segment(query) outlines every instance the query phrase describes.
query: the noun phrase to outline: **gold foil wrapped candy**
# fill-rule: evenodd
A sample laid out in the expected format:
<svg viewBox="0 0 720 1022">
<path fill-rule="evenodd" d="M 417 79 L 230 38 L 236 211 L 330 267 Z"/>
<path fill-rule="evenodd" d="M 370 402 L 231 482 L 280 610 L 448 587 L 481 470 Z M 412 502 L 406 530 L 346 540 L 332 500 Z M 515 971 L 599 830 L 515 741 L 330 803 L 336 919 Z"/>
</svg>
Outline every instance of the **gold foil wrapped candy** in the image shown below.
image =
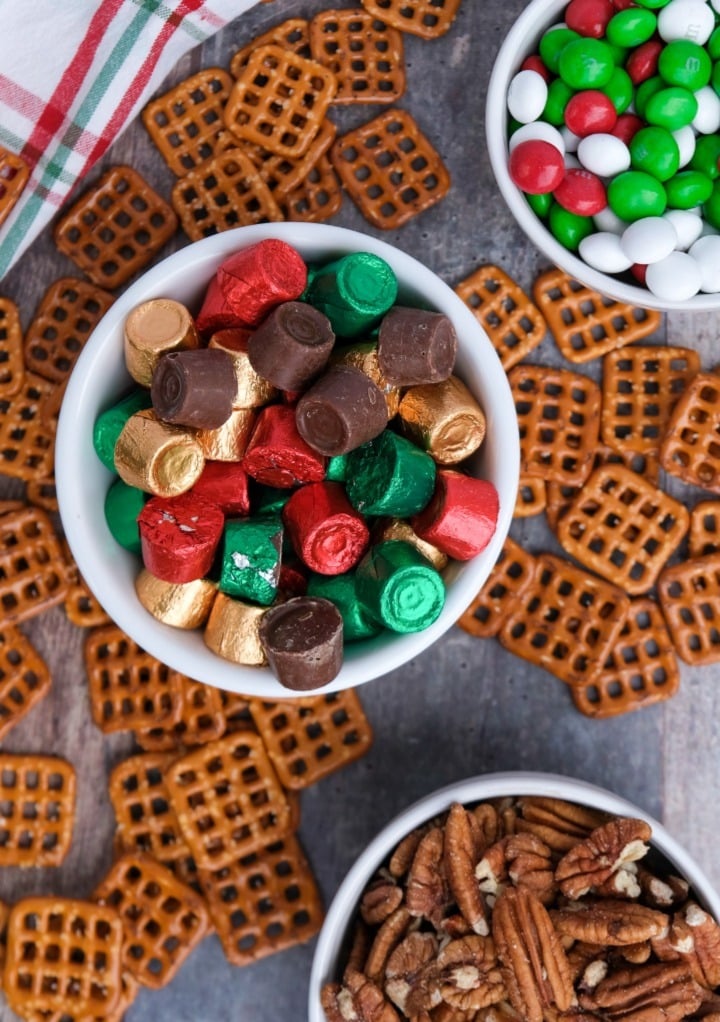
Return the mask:
<svg viewBox="0 0 720 1022">
<path fill-rule="evenodd" d="M 259 628 L 261 619 L 268 608 L 244 603 L 219 592 L 215 600 L 204 633 L 204 640 L 209 649 L 223 658 L 239 664 L 251 666 L 264 666 L 267 661 L 259 637 Z"/>
<path fill-rule="evenodd" d="M 216 584 L 208 579 L 199 579 L 184 583 L 172 583 L 159 579 L 144 568 L 135 580 L 135 588 L 140 602 L 151 615 L 163 623 L 177 628 L 190 630 L 202 626 L 208 617 L 217 593 Z"/>
<path fill-rule="evenodd" d="M 486 424 L 484 413 L 466 386 L 454 375 L 445 381 L 428 385 L 421 385 L 408 388 L 403 395 L 398 412 L 403 433 L 419 446 L 423 448 L 440 464 L 455 464 L 466 459 L 480 447 L 485 436 Z"/>
<path fill-rule="evenodd" d="M 163 497 L 175 496 L 186 491 L 192 487 L 202 472 L 205 461 L 200 445 L 193 435 L 185 430 L 159 421 L 152 410 L 143 410 L 132 415 L 127 421 L 115 445 L 114 461 L 116 470 L 126 484 Z"/>
<path fill-rule="evenodd" d="M 241 329 L 227 329 L 216 332 L 211 338 L 208 347 L 224 351 L 232 358 L 237 384 L 236 394 L 233 403 L 233 408 L 250 408 L 263 406 L 272 400 L 277 394 L 276 388 L 253 369 L 248 356 L 248 331 Z"/>
<path fill-rule="evenodd" d="M 240 461 L 245 453 L 246 447 L 255 422 L 256 415 L 254 410 L 250 408 L 234 408 L 230 416 L 223 425 L 215 429 L 195 430 L 195 437 L 206 459 L 216 461 L 235 462 Z"/>
<path fill-rule="evenodd" d="M 400 519 L 392 519 L 384 524 L 377 539 L 377 543 L 388 540 L 399 540 L 412 544 L 438 571 L 442 571 L 448 562 L 448 556 L 433 545 L 421 539 L 414 531 L 408 522 Z"/>
<path fill-rule="evenodd" d="M 135 380 L 144 386 L 150 387 L 154 370 L 160 357 L 165 353 L 185 349 L 197 348 L 199 344 L 197 332 L 192 316 L 184 305 L 171 299 L 155 298 L 140 304 L 131 311 L 125 322 L 125 358 L 128 371 Z"/>
</svg>

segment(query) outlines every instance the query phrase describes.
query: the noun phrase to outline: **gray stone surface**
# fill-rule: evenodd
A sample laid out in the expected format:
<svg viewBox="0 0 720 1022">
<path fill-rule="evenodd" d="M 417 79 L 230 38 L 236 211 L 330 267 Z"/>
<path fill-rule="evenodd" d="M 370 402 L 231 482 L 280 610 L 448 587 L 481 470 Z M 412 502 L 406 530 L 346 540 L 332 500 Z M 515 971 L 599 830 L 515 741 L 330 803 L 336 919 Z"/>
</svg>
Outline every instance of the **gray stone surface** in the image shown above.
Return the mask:
<svg viewBox="0 0 720 1022">
<path fill-rule="evenodd" d="M 406 805 L 441 785 L 475 774 L 511 769 L 556 771 L 605 786 L 661 818 L 720 887 L 720 859 L 716 847 L 720 818 L 716 794 L 720 787 L 720 666 L 682 670 L 682 692 L 666 705 L 607 722 L 593 722 L 576 713 L 563 683 L 507 654 L 496 642 L 475 640 L 455 627 L 421 658 L 360 690 L 375 733 L 374 747 L 364 759 L 303 793 L 300 835 L 328 902 L 368 839 Z M 411 111 L 446 161 L 454 179 L 451 192 L 441 204 L 384 238 L 421 259 L 453 285 L 482 262 L 497 262 L 527 289 L 546 261 L 522 236 L 504 205 L 492 178 L 484 142 L 484 99 L 492 61 L 505 32 L 524 7 L 523 0 L 464 0 L 454 27 L 444 38 L 430 43 L 407 37 L 408 90 L 400 105 Z M 78 822 L 72 851 L 62 869 L 0 872 L 0 896 L 10 901 L 35 892 L 88 896 L 110 862 L 113 819 L 105 784 L 108 770 L 132 749 L 132 740 L 123 735 L 105 739 L 90 722 L 81 655 L 83 635 L 56 609 L 29 623 L 25 629 L 51 663 L 54 691 L 2 744 L 11 751 L 53 751 L 76 764 L 80 779 Z M 127 1017 L 130 1022 L 171 1019 L 175 1022 L 301 1022 L 306 1016 L 306 995 L 313 943 L 240 970 L 227 965 L 215 937 L 205 940 L 167 990 L 141 993 Z M 277 0 L 259 6 L 181 61 L 160 91 L 203 66 L 226 65 L 236 48 L 285 17 L 311 14 L 330 5 L 318 0 Z M 61 275 L 77 273 L 75 265 L 55 251 L 48 231 L 2 283 L 2 293 L 19 301 L 25 326 L 47 285 Z M 166 196 L 173 180 L 137 122 L 117 141 L 89 180 L 110 164 L 129 162 Z M 715 316 L 670 316 L 656 339 L 697 345 L 707 366 L 714 365 L 718 324 Z M 535 551 L 559 548 L 541 520 L 515 521 L 511 535 Z M 376 234 L 348 199 L 332 222 Z M 379 110 L 359 106 L 332 113 L 342 130 L 359 124 Z M 549 337 L 532 361 L 562 364 Z M 12 480 L 0 480 L 0 495 L 23 492 Z M 7 1007 L 0 1007 L 0 1022 L 13 1018 Z M 185 244 L 179 234 L 167 251 Z M 595 365 L 581 371 L 597 375 Z"/>
</svg>

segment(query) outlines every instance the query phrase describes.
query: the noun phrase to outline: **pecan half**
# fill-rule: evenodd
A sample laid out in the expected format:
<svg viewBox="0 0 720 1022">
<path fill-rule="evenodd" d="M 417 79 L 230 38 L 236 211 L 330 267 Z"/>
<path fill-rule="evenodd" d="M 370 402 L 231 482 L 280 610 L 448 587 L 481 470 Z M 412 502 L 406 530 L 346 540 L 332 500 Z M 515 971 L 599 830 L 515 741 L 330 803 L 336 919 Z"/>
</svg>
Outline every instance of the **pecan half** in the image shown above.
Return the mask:
<svg viewBox="0 0 720 1022">
<path fill-rule="evenodd" d="M 421 840 L 432 828 L 430 824 L 424 824 L 407 834 L 398 845 L 391 856 L 388 866 L 388 870 L 391 875 L 398 879 L 406 875 L 409 870 Z"/>
<path fill-rule="evenodd" d="M 672 875 L 661 877 L 657 876 L 641 864 L 637 872 L 637 878 L 643 901 L 651 907 L 662 909 L 678 908 L 687 901 L 689 890 L 689 884 L 685 879 Z"/>
<path fill-rule="evenodd" d="M 359 972 L 364 972 L 372 940 L 370 930 L 360 918 L 355 924 L 352 934 L 350 945 L 348 952 L 347 967 L 355 970 Z"/>
<path fill-rule="evenodd" d="M 385 994 L 398 1007 L 405 1017 L 413 1018 L 421 1012 L 426 1011 L 440 1003 L 441 999 L 436 979 L 436 969 L 435 965 L 438 948 L 437 940 L 432 934 L 416 932 L 408 935 L 394 950 L 388 960 L 385 972 Z"/>
<path fill-rule="evenodd" d="M 485 904 L 475 877 L 475 867 L 480 855 L 482 836 L 478 822 L 462 805 L 456 803 L 451 806 L 445 827 L 444 848 L 444 860 L 450 888 L 459 909 L 474 933 L 484 937 L 490 934 Z"/>
<path fill-rule="evenodd" d="M 523 1019 L 506 1000 L 500 1003 L 481 1010 L 473 1017 L 473 1022 L 523 1022 Z"/>
<path fill-rule="evenodd" d="M 503 823 L 501 815 L 495 805 L 488 803 L 481 803 L 469 810 L 477 822 L 481 837 L 481 846 L 479 850 L 481 854 L 491 845 L 501 837 L 503 832 Z M 506 813 L 510 811 L 509 807 L 501 806 L 501 812 Z"/>
<path fill-rule="evenodd" d="M 555 878 L 563 894 L 570 899 L 576 900 L 608 883 L 611 878 L 615 878 L 611 891 L 618 894 L 625 889 L 624 877 L 617 874 L 627 874 L 627 866 L 636 862 L 646 854 L 652 830 L 643 820 L 627 818 L 616 818 L 597 828 L 583 841 L 576 844 L 565 854 L 556 867 Z M 635 893 L 629 896 L 637 897 L 641 891 L 635 880 Z"/>
<path fill-rule="evenodd" d="M 569 964 L 548 912 L 537 898 L 528 889 L 520 887 L 505 889 L 496 902 L 493 913 L 493 936 L 501 963 L 510 1001 L 515 1009 L 529 1022 L 542 1022 L 544 1009 L 554 1006 L 564 1012 L 571 1007 L 574 997 Z"/>
<path fill-rule="evenodd" d="M 654 963 L 648 965 L 627 967 L 612 973 L 590 994 L 581 994 L 579 1000 L 582 1007 L 600 1012 L 603 1018 L 625 1022 L 679 1022 L 698 1008 L 702 999 L 702 992 L 683 963 Z"/>
<path fill-rule="evenodd" d="M 612 946 L 630 945 L 658 937 L 667 932 L 668 920 L 664 914 L 633 902 L 591 899 L 584 902 L 572 903 L 565 908 L 551 911 L 551 918 L 559 934 L 594 944 Z"/>
<path fill-rule="evenodd" d="M 711 991 L 720 984 L 720 927 L 710 915 L 694 902 L 689 902 L 682 911 L 674 915 L 667 938 L 653 941 L 653 948 L 657 956 L 664 961 L 683 959 L 690 969 L 693 976 L 700 985 Z"/>
<path fill-rule="evenodd" d="M 589 988 L 597 985 L 607 972 L 607 948 L 600 946 L 576 940 L 566 953 L 575 985 L 579 983 Z M 585 971 L 591 969 L 586 979 Z M 595 963 L 602 963 L 603 969 Z M 602 976 L 598 973 L 602 970 Z"/>
<path fill-rule="evenodd" d="M 439 990 L 444 1002 L 462 1011 L 476 1011 L 501 1001 L 507 996 L 493 941 L 488 937 L 474 935 L 448 943 L 441 951 L 437 961 Z"/>
<path fill-rule="evenodd" d="M 531 832 L 536 834 L 554 851 L 563 854 L 568 851 L 579 841 L 586 839 L 592 831 L 608 821 L 610 817 L 607 813 L 591 809 L 559 799 L 527 796 L 517 800 L 521 813 L 516 822 L 516 832 Z"/>
<path fill-rule="evenodd" d="M 377 982 L 381 981 L 384 975 L 387 960 L 394 949 L 406 935 L 409 931 L 413 920 L 406 907 L 402 906 L 385 920 L 376 933 L 368 954 L 364 970 L 367 976 Z"/>
<path fill-rule="evenodd" d="M 499 840 L 487 849 L 483 857 L 477 864 L 475 871 L 475 876 L 480 890 L 489 896 L 496 897 L 509 882 L 509 877 L 507 868 L 506 847 L 510 838 L 506 837 Z"/>
<path fill-rule="evenodd" d="M 556 894 L 556 887 L 552 862 L 552 854 L 550 849 L 537 835 L 530 833 L 522 833 L 508 837 L 505 852 L 508 875 L 514 885 L 528 887 L 546 907 L 552 902 Z"/>
<path fill-rule="evenodd" d="M 424 918 L 431 922 L 435 928 L 439 929 L 443 916 L 452 903 L 444 862 L 444 837 L 442 828 L 435 827 L 421 839 L 412 862 L 407 879 L 405 902 L 407 909 L 412 916 Z"/>
<path fill-rule="evenodd" d="M 652 945 L 650 941 L 645 941 L 637 943 L 623 946 L 619 949 L 619 953 L 624 960 L 629 963 L 638 965 L 643 964 L 648 961 L 652 953 Z"/>
<path fill-rule="evenodd" d="M 379 925 L 401 905 L 403 898 L 403 892 L 401 888 L 392 877 L 381 873 L 372 880 L 366 889 L 361 900 L 360 913 L 365 922 L 370 925 Z"/>
<path fill-rule="evenodd" d="M 329 1022 L 400 1022 L 399 1016 L 382 992 L 368 977 L 352 969 L 347 969 L 342 984 L 326 984 L 321 990 L 321 1003 Z"/>
</svg>

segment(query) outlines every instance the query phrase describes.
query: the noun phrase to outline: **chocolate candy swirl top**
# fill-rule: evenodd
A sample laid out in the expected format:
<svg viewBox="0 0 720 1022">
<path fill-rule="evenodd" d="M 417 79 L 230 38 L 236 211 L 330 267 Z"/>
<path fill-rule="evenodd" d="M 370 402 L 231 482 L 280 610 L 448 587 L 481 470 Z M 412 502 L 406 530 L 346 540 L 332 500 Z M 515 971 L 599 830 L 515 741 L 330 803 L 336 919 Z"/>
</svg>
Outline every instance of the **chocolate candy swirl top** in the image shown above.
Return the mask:
<svg viewBox="0 0 720 1022">
<path fill-rule="evenodd" d="M 151 395 L 154 410 L 159 418 L 166 422 L 203 429 L 214 429 L 220 427 L 230 416 L 237 387 L 233 361 L 226 352 L 215 349 L 200 349 L 174 352 L 163 355 L 159 360 L 152 378 Z"/>
<path fill-rule="evenodd" d="M 323 313 L 303 302 L 290 301 L 277 306 L 250 338 L 248 344 L 248 356 L 253 369 L 264 378 L 280 389 L 291 391 L 300 390 L 324 369 L 336 338 L 329 321 Z"/>
</svg>

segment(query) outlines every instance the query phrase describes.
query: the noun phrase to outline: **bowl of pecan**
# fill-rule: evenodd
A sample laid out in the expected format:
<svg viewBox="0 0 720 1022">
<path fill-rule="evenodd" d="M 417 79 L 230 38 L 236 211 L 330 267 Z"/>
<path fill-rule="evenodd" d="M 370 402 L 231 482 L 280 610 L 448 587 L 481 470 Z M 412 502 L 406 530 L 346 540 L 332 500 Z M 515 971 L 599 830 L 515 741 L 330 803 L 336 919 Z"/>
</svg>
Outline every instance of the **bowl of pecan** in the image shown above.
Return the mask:
<svg viewBox="0 0 720 1022">
<path fill-rule="evenodd" d="M 500 551 L 511 521 L 519 470 L 517 422 L 507 378 L 490 340 L 462 300 L 435 273 L 395 247 L 358 232 L 319 224 L 275 223 L 235 229 L 197 241 L 150 269 L 116 300 L 87 342 L 70 379 L 58 426 L 56 473 L 61 518 L 81 574 L 107 613 L 142 649 L 183 674 L 227 690 L 273 699 L 312 689 L 339 690 L 359 685 L 407 663 L 451 627 L 485 581 Z"/>
<path fill-rule="evenodd" d="M 585 782 L 555 775 L 517 772 L 471 778 L 431 794 L 400 814 L 370 843 L 343 881 L 330 907 L 316 949 L 310 983 L 309 1022 L 399 1022 L 409 1019 L 431 1022 L 559 1022 L 720 1020 L 720 898 L 697 865 L 663 826 L 626 800 Z"/>
</svg>

